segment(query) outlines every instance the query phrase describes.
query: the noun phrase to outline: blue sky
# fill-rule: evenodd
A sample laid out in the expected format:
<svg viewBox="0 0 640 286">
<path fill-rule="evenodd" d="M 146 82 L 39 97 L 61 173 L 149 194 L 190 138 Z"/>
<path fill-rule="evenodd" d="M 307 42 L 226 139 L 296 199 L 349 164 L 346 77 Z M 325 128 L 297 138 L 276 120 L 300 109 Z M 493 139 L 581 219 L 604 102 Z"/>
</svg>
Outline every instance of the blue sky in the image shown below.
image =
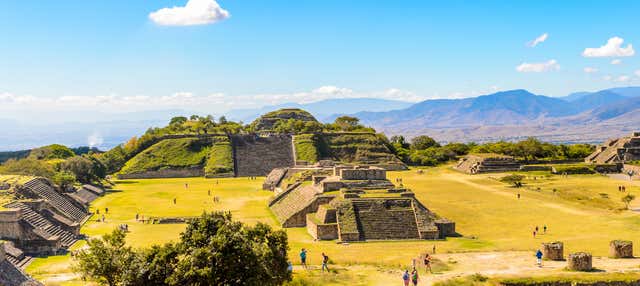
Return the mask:
<svg viewBox="0 0 640 286">
<path fill-rule="evenodd" d="M 501 90 L 523 88 L 538 94 L 562 96 L 574 91 L 603 89 L 616 86 L 639 85 L 640 79 L 638 55 L 630 55 L 627 44 L 640 44 L 639 1 L 380 1 L 300 0 L 296 1 L 190 0 L 214 6 L 217 14 L 193 24 L 189 14 L 149 16 L 160 9 L 185 6 L 188 1 L 47 1 L 7 0 L 0 3 L 0 110 L 6 114 L 55 108 L 66 110 L 77 108 L 105 111 L 130 111 L 174 107 L 206 110 L 215 113 L 230 109 L 293 101 L 304 102 L 335 97 L 375 97 L 417 101 L 430 98 L 469 97 Z M 599 48 L 616 36 L 624 40 L 617 50 L 607 50 L 617 56 L 587 57 L 582 54 L 586 48 Z M 526 44 L 546 33 L 547 39 L 533 47 Z"/>
</svg>

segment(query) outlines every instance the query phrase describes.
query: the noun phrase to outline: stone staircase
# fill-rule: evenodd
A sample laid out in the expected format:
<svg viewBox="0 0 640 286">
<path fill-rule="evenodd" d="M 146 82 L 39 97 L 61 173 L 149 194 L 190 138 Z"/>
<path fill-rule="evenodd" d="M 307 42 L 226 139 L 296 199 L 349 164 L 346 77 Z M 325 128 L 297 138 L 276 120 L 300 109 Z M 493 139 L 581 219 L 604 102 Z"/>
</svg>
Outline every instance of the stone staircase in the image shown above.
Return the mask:
<svg viewBox="0 0 640 286">
<path fill-rule="evenodd" d="M 411 207 L 385 206 L 383 200 L 358 200 L 354 199 L 353 203 L 356 215 L 361 240 L 387 240 L 410 239 L 420 239 L 414 211 Z"/>
<path fill-rule="evenodd" d="M 52 187 L 45 182 L 42 178 L 36 178 L 29 181 L 23 185 L 41 198 L 46 200 L 61 213 L 73 221 L 80 223 L 88 216 L 88 213 L 75 205 L 70 201 L 59 193 Z"/>
<path fill-rule="evenodd" d="M 24 269 L 35 259 L 31 256 L 26 255 L 19 249 L 13 246 L 13 244 L 9 242 L 5 242 L 2 246 L 6 254 L 6 259 L 14 265 L 19 268 Z"/>
<path fill-rule="evenodd" d="M 289 167 L 293 167 L 295 163 L 292 147 L 292 137 L 289 135 L 274 135 L 263 137 L 255 135 L 236 135 L 231 137 L 233 145 L 234 153 L 235 172 L 236 176 L 265 176 L 272 170 L 276 168 Z"/>
<path fill-rule="evenodd" d="M 283 197 L 271 206 L 272 210 L 281 223 L 285 224 L 288 219 L 292 216 L 306 207 L 309 203 L 313 201 L 314 197 L 318 194 L 318 189 L 312 186 L 304 186 L 297 189 L 292 190 L 289 194 Z"/>
<path fill-rule="evenodd" d="M 10 208 L 16 208 L 21 209 L 22 213 L 21 219 L 33 228 L 35 232 L 47 239 L 54 237 L 56 237 L 60 240 L 61 244 L 64 248 L 68 248 L 78 240 L 74 234 L 63 229 L 59 226 L 52 223 L 43 216 L 38 213 L 25 204 L 18 202 L 14 202 L 4 206 Z"/>
</svg>

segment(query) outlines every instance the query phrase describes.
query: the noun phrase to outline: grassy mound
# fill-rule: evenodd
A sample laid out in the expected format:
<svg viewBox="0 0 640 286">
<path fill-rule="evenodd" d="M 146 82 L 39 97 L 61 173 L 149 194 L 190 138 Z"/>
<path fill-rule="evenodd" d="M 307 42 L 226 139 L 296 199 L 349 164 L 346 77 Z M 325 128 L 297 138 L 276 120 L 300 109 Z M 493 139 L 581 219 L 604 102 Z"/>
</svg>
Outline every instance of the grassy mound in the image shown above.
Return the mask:
<svg viewBox="0 0 640 286">
<path fill-rule="evenodd" d="M 210 152 L 211 146 L 213 141 L 209 138 L 181 138 L 179 139 L 168 139 L 158 142 L 137 155 L 127 162 L 120 172 L 123 174 L 131 174 L 164 169 L 182 168 L 203 167 Z"/>
<path fill-rule="evenodd" d="M 214 176 L 223 174 L 232 173 L 234 169 L 233 162 L 233 152 L 231 143 L 228 137 L 224 137 L 220 136 L 214 138 L 215 142 L 211 148 L 205 167 L 205 177 Z"/>
<path fill-rule="evenodd" d="M 318 145 L 322 157 L 331 158 L 344 162 L 362 162 L 366 163 L 371 162 L 375 163 L 398 162 L 397 158 L 381 138 L 377 134 L 371 133 L 363 133 L 359 134 L 353 133 L 326 133 L 321 135 Z"/>
<path fill-rule="evenodd" d="M 294 141 L 295 148 L 296 154 L 296 161 L 305 161 L 309 163 L 314 163 L 318 161 L 319 157 L 317 143 L 317 136 L 314 134 L 304 134 L 295 136 Z"/>
</svg>

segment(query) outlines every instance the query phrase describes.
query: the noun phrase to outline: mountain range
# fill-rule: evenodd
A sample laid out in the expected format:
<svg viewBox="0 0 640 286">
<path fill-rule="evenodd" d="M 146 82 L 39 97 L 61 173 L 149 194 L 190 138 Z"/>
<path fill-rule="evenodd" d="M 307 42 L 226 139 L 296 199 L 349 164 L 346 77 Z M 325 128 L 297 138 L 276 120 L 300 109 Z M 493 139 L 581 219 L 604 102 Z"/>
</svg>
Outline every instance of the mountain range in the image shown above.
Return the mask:
<svg viewBox="0 0 640 286">
<path fill-rule="evenodd" d="M 474 141 L 481 142 L 501 140 L 517 140 L 530 136 L 536 136 L 542 140 L 554 142 L 601 142 L 608 138 L 620 136 L 637 129 L 640 124 L 640 86 L 608 89 L 595 92 L 580 92 L 571 94 L 565 97 L 552 97 L 534 94 L 522 89 L 505 91 L 471 98 L 426 100 L 402 109 L 380 112 L 360 112 L 351 114 L 359 118 L 363 123 L 384 132 L 389 135 L 402 134 L 409 137 L 424 134 L 430 135 L 440 141 Z"/>
<path fill-rule="evenodd" d="M 341 115 L 357 116 L 366 125 L 371 126 L 388 135 L 404 135 L 408 138 L 419 135 L 429 135 L 442 142 L 483 142 L 501 140 L 519 140 L 533 135 L 544 141 L 563 143 L 570 142 L 599 143 L 609 138 L 618 137 L 640 129 L 640 87 L 620 87 L 591 92 L 576 92 L 563 97 L 552 97 L 534 94 L 523 89 L 504 91 L 471 98 L 426 100 L 418 103 L 372 98 L 353 98 L 331 99 L 304 104 L 288 103 L 264 107 L 257 109 L 231 110 L 225 114 L 230 119 L 249 123 L 261 114 L 281 108 L 301 108 L 309 111 L 320 121 L 329 122 Z M 148 128 L 165 124 L 171 116 L 199 114 L 183 110 L 160 110 L 125 114 L 104 114 L 80 115 L 84 120 L 69 122 L 50 121 L 39 123 L 28 123 L 1 119 L 0 126 L 3 131 L 0 135 L 0 151 L 22 150 L 55 143 L 73 146 L 89 145 L 107 149 L 125 141 L 130 137 L 141 134 Z"/>
</svg>

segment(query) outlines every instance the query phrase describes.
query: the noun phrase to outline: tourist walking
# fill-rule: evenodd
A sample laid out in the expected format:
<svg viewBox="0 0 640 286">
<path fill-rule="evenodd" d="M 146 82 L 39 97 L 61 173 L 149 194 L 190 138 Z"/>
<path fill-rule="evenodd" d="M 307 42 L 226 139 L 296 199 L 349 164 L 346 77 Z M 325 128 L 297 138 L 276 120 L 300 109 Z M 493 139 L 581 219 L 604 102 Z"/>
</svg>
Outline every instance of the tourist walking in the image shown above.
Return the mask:
<svg viewBox="0 0 640 286">
<path fill-rule="evenodd" d="M 534 229 L 533 234 L 533 238 L 536 238 L 536 232 Z"/>
<path fill-rule="evenodd" d="M 304 248 L 302 248 L 302 249 L 299 255 L 300 255 L 301 264 L 306 270 L 307 266 L 306 262 L 307 254 L 307 250 Z"/>
<path fill-rule="evenodd" d="M 543 232 L 545 235 L 547 231 L 547 227 L 545 224 L 543 227 Z"/>
<path fill-rule="evenodd" d="M 536 253 L 536 255 L 538 267 L 542 267 L 542 260 L 543 254 L 541 250 L 539 248 Z"/>
<path fill-rule="evenodd" d="M 419 277 L 418 272 L 416 268 L 414 268 L 411 274 L 411 279 L 414 286 L 416 286 L 418 285 Z"/>
<path fill-rule="evenodd" d="M 324 253 L 322 253 L 322 271 L 323 273 L 326 268 L 327 273 L 328 272 L 329 272 L 328 264 L 329 260 L 328 256 Z"/>
<path fill-rule="evenodd" d="M 404 275 L 403 273 L 402 277 L 404 284 L 404 286 L 409 286 L 410 280 L 410 275 L 408 271 L 409 270 L 405 270 Z"/>
<path fill-rule="evenodd" d="M 432 272 L 431 263 L 431 256 L 427 253 L 425 255 L 424 262 L 425 268 L 425 272 L 427 269 L 430 273 L 434 273 Z"/>
</svg>

